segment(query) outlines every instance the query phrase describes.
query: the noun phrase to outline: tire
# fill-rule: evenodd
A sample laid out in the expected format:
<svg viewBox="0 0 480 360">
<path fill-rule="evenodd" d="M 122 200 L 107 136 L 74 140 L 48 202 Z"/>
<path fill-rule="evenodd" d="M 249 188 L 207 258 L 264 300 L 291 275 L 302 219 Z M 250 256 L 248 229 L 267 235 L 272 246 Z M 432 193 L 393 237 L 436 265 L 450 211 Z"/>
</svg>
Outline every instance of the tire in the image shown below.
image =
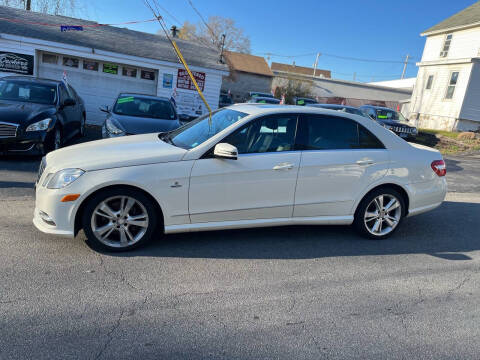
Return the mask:
<svg viewBox="0 0 480 360">
<path fill-rule="evenodd" d="M 404 198 L 399 192 L 392 188 L 384 187 L 375 190 L 367 194 L 362 200 L 356 210 L 353 224 L 355 228 L 362 236 L 370 239 L 381 240 L 390 237 L 399 227 L 406 213 L 406 207 Z M 390 204 L 389 208 L 386 207 Z"/>
<path fill-rule="evenodd" d="M 136 190 L 125 188 L 114 188 L 101 191 L 88 200 L 82 215 L 82 225 L 87 238 L 87 242 L 92 248 L 112 252 L 119 252 L 132 250 L 145 244 L 150 241 L 155 231 L 157 223 L 157 214 L 155 206 L 149 198 L 141 192 Z"/>
<path fill-rule="evenodd" d="M 86 128 L 85 130 L 86 124 L 86 119 L 85 115 L 82 115 L 82 120 L 80 124 L 79 135 L 79 137 L 83 138 L 84 137 L 86 133 Z"/>
<path fill-rule="evenodd" d="M 63 135 L 61 130 L 57 125 L 52 131 L 52 133 L 48 135 L 46 140 L 45 140 L 43 148 L 44 148 L 44 155 L 50 152 L 58 149 L 62 147 L 63 141 Z"/>
</svg>

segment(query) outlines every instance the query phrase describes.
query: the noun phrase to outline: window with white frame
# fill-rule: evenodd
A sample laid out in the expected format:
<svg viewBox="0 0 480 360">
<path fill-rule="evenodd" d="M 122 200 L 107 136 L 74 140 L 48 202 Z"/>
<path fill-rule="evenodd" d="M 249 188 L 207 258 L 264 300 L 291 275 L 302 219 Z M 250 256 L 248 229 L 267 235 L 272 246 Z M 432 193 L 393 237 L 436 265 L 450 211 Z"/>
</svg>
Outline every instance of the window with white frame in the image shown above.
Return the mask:
<svg viewBox="0 0 480 360">
<path fill-rule="evenodd" d="M 434 75 L 429 75 L 427 81 L 427 83 L 425 89 L 430 90 L 432 87 L 433 82 L 434 78 Z"/>
<path fill-rule="evenodd" d="M 447 88 L 445 99 L 452 99 L 454 94 L 455 89 L 458 79 L 459 72 L 458 71 L 454 71 L 453 73 L 452 71 L 450 78 Z"/>
<path fill-rule="evenodd" d="M 442 51 L 440 53 L 440 57 L 447 57 L 450 47 L 453 35 L 451 34 L 447 34 L 445 37 Z"/>
</svg>

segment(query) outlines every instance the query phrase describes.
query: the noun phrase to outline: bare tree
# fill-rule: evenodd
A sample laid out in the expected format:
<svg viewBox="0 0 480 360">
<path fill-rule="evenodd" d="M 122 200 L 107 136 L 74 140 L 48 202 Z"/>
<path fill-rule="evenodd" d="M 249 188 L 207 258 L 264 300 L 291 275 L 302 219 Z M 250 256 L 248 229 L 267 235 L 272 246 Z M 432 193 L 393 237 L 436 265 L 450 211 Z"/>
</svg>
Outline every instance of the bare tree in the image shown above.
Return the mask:
<svg viewBox="0 0 480 360">
<path fill-rule="evenodd" d="M 78 14 L 79 10 L 79 5 L 77 0 L 0 0 L 0 4 L 3 5 L 18 8 L 22 8 L 28 10 L 45 13 L 57 15 L 61 15 L 74 16 Z"/>
<path fill-rule="evenodd" d="M 294 97 L 312 97 L 313 81 L 296 78 L 292 76 L 288 76 L 287 78 L 278 79 L 278 84 L 275 88 L 274 94 L 278 99 L 285 95 L 285 104 L 294 104 Z"/>
<path fill-rule="evenodd" d="M 226 18 L 219 16 L 210 16 L 207 22 L 207 26 L 200 24 L 194 24 L 187 21 L 184 23 L 179 35 L 180 38 L 188 40 L 195 40 L 205 45 L 214 47 L 220 51 L 223 43 L 222 35 L 225 34 L 225 38 L 224 49 L 234 51 L 245 53 L 250 53 L 251 50 L 250 39 L 246 34 L 245 36 L 243 29 L 237 27 L 234 20 L 230 18 Z"/>
</svg>

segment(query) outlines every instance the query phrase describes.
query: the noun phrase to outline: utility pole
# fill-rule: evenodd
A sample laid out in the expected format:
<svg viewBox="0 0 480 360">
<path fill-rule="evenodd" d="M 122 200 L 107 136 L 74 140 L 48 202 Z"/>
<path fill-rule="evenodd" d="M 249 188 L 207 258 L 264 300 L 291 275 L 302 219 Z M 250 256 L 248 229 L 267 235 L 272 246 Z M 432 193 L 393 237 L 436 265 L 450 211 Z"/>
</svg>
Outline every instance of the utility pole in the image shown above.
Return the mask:
<svg viewBox="0 0 480 360">
<path fill-rule="evenodd" d="M 315 78 L 316 76 L 317 65 L 318 65 L 319 58 L 321 54 L 319 53 L 317 53 L 316 58 L 314 65 L 313 77 Z"/>
<path fill-rule="evenodd" d="M 408 63 L 410 57 L 408 53 L 407 55 L 404 63 L 404 66 L 402 74 L 401 79 L 404 79 L 406 71 L 406 70 Z"/>
<path fill-rule="evenodd" d="M 31 0 L 26 0 L 25 5 L 25 10 L 26 10 L 30 11 L 31 9 Z"/>
<path fill-rule="evenodd" d="M 353 80 L 355 83 L 356 79 L 356 72 L 354 72 L 353 75 Z"/>
<path fill-rule="evenodd" d="M 224 50 L 226 35 L 225 33 L 221 35 L 221 48 L 220 63 L 224 63 L 224 57 L 223 52 L 224 54 Z"/>
</svg>

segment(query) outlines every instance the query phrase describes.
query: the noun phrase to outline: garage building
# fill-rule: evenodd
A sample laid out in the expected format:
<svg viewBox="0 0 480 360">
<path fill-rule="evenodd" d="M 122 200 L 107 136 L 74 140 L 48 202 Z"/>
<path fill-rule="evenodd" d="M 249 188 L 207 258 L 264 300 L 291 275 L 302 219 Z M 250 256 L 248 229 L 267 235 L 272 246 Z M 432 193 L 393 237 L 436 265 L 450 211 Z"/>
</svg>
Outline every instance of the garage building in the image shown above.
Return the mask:
<svg viewBox="0 0 480 360">
<path fill-rule="evenodd" d="M 87 123 L 103 123 L 104 115 L 98 110 L 101 105 L 112 105 L 119 92 L 131 92 L 170 97 L 175 93 L 177 106 L 179 113 L 191 116 L 197 116 L 207 112 L 166 37 L 112 26 L 106 26 L 90 21 L 60 16 L 49 15 L 0 6 L 0 72 L 0 76 L 21 74 L 61 80 L 65 72 L 68 81 L 85 101 L 87 113 Z M 177 43 L 200 86 L 211 108 L 217 109 L 223 76 L 229 76 L 228 67 L 220 62 L 220 55 L 216 50 L 178 39 Z"/>
</svg>

